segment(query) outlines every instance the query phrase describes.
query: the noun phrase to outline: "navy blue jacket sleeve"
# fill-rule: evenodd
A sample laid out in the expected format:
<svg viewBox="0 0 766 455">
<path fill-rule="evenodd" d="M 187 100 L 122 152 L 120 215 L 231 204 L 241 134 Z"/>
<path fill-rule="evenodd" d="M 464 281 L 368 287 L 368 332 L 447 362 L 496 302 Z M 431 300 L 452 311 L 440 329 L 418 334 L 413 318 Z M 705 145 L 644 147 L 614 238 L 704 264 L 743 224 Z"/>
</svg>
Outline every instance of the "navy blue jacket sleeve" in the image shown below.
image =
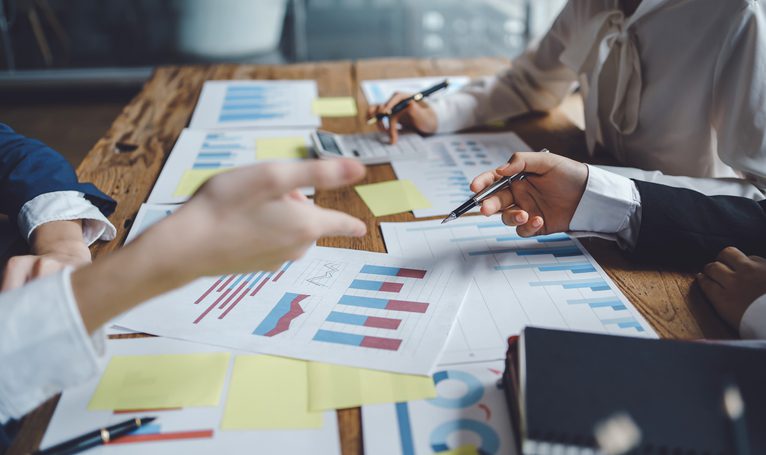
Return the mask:
<svg viewBox="0 0 766 455">
<path fill-rule="evenodd" d="M 42 194 L 59 191 L 79 191 L 106 216 L 110 215 L 116 207 L 116 202 L 96 188 L 93 184 L 79 182 L 72 166 L 57 152 L 39 141 L 27 138 L 16 133 L 6 125 L 0 124 L 0 213 L 7 214 L 15 226 L 21 208 L 29 201 Z"/>
<path fill-rule="evenodd" d="M 737 247 L 746 254 L 766 257 L 766 201 L 757 202 L 746 198 L 729 196 L 706 196 L 695 191 L 640 181 L 635 181 L 641 197 L 641 224 L 637 241 L 633 254 L 636 258 L 649 262 L 698 267 L 714 260 L 720 251 L 727 246 Z"/>
</svg>

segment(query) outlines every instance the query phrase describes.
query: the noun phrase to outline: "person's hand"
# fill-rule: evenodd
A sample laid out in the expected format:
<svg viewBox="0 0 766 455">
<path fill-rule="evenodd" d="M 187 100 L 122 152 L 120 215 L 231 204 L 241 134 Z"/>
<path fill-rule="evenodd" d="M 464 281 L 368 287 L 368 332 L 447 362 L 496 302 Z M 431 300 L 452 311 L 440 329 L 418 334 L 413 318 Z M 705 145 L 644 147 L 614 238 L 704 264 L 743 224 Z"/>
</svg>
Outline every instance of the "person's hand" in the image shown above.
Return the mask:
<svg viewBox="0 0 766 455">
<path fill-rule="evenodd" d="M 71 221 L 55 221 L 43 224 L 34 230 L 30 239 L 30 249 L 32 254 L 12 257 L 6 265 L 0 287 L 0 291 L 5 291 L 17 288 L 37 278 L 54 273 L 68 266 L 77 267 L 91 262 L 91 254 L 83 239 L 81 222 L 77 220 Z"/>
<path fill-rule="evenodd" d="M 275 270 L 285 261 L 299 259 L 318 238 L 325 236 L 363 236 L 367 227 L 362 221 L 343 213 L 314 206 L 295 190 L 309 186 L 325 189 L 343 186 L 361 179 L 365 171 L 364 166 L 354 160 L 335 159 L 282 163 L 268 163 L 245 167 L 217 175 L 205 183 L 186 204 L 173 214 L 148 229 L 127 246 L 72 273 L 72 288 L 86 328 L 91 332 L 119 314 L 142 302 L 203 276 L 270 270 Z"/>
<path fill-rule="evenodd" d="M 343 186 L 358 180 L 364 175 L 365 167 L 354 160 L 328 160 L 285 164 L 271 163 L 235 170 L 212 178 L 180 209 L 167 220 L 170 230 L 168 241 L 177 245 L 177 268 L 187 268 L 194 276 L 262 270 L 272 270 L 279 267 L 284 261 L 298 259 L 318 238 L 326 236 L 363 236 L 366 232 L 366 226 L 362 221 L 340 212 L 321 208 L 310 203 L 295 189 L 306 186 L 315 186 L 320 189 Z"/>
<path fill-rule="evenodd" d="M 412 101 L 406 108 L 395 115 L 389 117 L 389 124 L 387 129 L 382 120 L 377 122 L 378 127 L 381 131 L 389 134 L 391 144 L 396 144 L 398 137 L 398 125 L 400 122 L 403 126 L 412 128 L 421 133 L 426 134 L 432 134 L 436 132 L 438 124 L 436 114 L 434 111 L 424 99 L 419 102 Z M 368 108 L 367 119 L 372 118 L 379 114 L 388 114 L 397 103 L 411 96 L 411 94 L 396 92 L 385 104 L 379 105 L 373 105 Z"/>
<path fill-rule="evenodd" d="M 566 231 L 580 201 L 586 187 L 588 176 L 588 169 L 586 165 L 552 153 L 516 152 L 506 165 L 500 167 L 494 171 L 486 172 L 476 177 L 471 184 L 471 190 L 478 193 L 502 177 L 511 176 L 520 172 L 527 172 L 527 178 L 514 182 L 510 189 L 505 189 L 482 202 L 481 213 L 488 216 L 502 211 L 502 220 L 508 226 L 518 226 L 517 232 L 523 237 Z"/>
<path fill-rule="evenodd" d="M 720 252 L 716 261 L 706 265 L 701 273 L 697 274 L 697 282 L 702 290 L 720 316 L 732 327 L 738 330 L 743 315 L 750 304 L 766 293 L 766 259 L 756 256 L 747 256 L 738 249 L 733 247 L 727 247 Z"/>
</svg>

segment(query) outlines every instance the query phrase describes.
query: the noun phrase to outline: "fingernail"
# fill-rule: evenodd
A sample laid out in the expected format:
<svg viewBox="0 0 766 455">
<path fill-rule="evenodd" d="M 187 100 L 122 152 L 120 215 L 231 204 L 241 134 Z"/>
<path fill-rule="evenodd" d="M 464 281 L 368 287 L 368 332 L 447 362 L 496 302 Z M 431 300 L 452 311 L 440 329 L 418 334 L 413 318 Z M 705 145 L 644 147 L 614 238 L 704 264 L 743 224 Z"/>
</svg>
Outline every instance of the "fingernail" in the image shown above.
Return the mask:
<svg viewBox="0 0 766 455">
<path fill-rule="evenodd" d="M 534 227 L 538 227 L 542 226 L 543 223 L 541 219 L 537 219 L 533 220 L 532 224 Z"/>
<path fill-rule="evenodd" d="M 515 218 L 514 218 L 517 223 L 522 223 L 524 220 L 524 216 L 520 214 L 515 215 Z"/>
<path fill-rule="evenodd" d="M 497 172 L 501 172 L 509 168 L 510 167 L 510 163 L 508 163 L 501 166 L 496 169 Z"/>
</svg>

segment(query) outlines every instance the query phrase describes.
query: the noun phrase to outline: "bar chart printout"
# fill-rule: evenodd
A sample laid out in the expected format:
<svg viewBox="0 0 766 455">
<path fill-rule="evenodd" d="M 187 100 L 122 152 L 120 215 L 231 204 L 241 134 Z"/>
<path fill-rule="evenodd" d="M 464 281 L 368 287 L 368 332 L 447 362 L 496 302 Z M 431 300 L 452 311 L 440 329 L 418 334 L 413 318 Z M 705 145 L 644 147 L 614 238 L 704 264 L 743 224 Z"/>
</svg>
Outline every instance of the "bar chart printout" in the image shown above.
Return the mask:
<svg viewBox="0 0 766 455">
<path fill-rule="evenodd" d="M 276 271 L 226 275 L 202 279 L 150 301 L 129 312 L 116 322 L 121 326 L 153 334 L 289 357 L 412 374 L 428 374 L 439 358 L 470 284 L 470 274 L 430 258 L 422 261 L 404 260 L 384 254 L 349 250 L 314 247 L 299 261 L 285 263 Z"/>
<path fill-rule="evenodd" d="M 519 238 L 514 229 L 504 225 L 499 218 L 466 217 L 442 226 L 438 220 L 409 223 L 382 223 L 381 227 L 389 254 L 406 255 L 414 260 L 438 256 L 442 262 L 474 263 L 473 282 L 455 327 L 451 334 L 440 363 L 456 363 L 504 358 L 507 337 L 518 333 L 526 325 L 655 338 L 654 331 L 578 241 L 565 234 L 555 234 L 530 238 Z"/>
<path fill-rule="evenodd" d="M 429 149 L 424 160 L 393 161 L 392 166 L 399 179 L 412 181 L 418 189 L 431 203 L 431 208 L 413 209 L 413 214 L 418 217 L 445 215 L 474 195 L 469 186 L 471 181 L 476 175 L 507 162 L 514 151 L 532 151 L 515 133 L 484 133 L 479 134 L 439 135 L 425 139 Z"/>
<path fill-rule="evenodd" d="M 190 129 L 226 129 L 270 127 L 318 127 L 322 122 L 312 111 L 312 102 L 317 96 L 316 81 L 304 80 L 276 81 L 270 80 L 248 81 L 207 81 L 204 85 L 190 123 Z"/>
<path fill-rule="evenodd" d="M 400 349 L 403 339 L 385 336 L 377 336 L 354 333 L 355 326 L 379 329 L 385 334 L 390 333 L 394 335 L 409 314 L 422 315 L 428 312 L 429 303 L 397 299 L 407 282 L 414 282 L 413 287 L 418 284 L 415 280 L 424 280 L 428 271 L 413 269 L 366 264 L 361 267 L 358 277 L 353 279 L 346 293 L 338 300 L 336 308 L 326 318 L 328 328 L 320 328 L 313 339 L 317 341 L 369 348 L 395 351 Z M 385 313 L 386 316 L 366 315 L 365 311 Z"/>
<path fill-rule="evenodd" d="M 365 453 L 371 455 L 414 455 L 444 453 L 474 453 L 492 455 L 512 455 L 516 453 L 509 417 L 502 390 L 498 387 L 497 382 L 504 367 L 502 362 L 491 362 L 438 368 L 433 377 L 438 393 L 437 398 L 392 404 L 364 406 L 362 412 Z"/>
<path fill-rule="evenodd" d="M 289 129 L 249 130 L 223 131 L 219 130 L 200 130 L 184 129 L 175 144 L 156 182 L 148 199 L 148 203 L 182 203 L 189 199 L 195 190 L 207 179 L 218 173 L 267 161 L 294 161 L 310 157 L 309 149 L 311 128 L 291 128 Z M 313 196 L 314 188 L 301 188 L 302 193 Z"/>
</svg>

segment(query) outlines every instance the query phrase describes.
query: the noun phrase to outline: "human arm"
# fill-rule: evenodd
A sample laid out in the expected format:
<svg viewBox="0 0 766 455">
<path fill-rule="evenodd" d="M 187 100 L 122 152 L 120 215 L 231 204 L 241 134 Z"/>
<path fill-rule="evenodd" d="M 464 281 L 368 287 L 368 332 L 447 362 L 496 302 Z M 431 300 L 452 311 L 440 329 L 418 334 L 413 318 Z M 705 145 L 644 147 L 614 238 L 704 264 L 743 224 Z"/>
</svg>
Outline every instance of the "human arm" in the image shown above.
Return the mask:
<svg viewBox="0 0 766 455">
<path fill-rule="evenodd" d="M 514 60 L 511 67 L 494 76 L 475 79 L 456 93 L 417 103 L 411 103 L 409 107 L 390 119 L 387 129 L 379 121 L 379 127 L 390 134 L 393 143 L 397 135 L 397 124 L 401 124 L 425 134 L 449 132 L 461 130 L 493 121 L 516 116 L 531 112 L 544 112 L 558 106 L 571 90 L 577 78 L 576 73 L 562 63 L 560 58 L 577 20 L 576 2 L 569 2 L 536 47 L 528 50 Z M 372 118 L 376 114 L 389 112 L 395 104 L 411 94 L 398 92 L 384 104 L 372 106 L 368 109 L 368 117 Z"/>
<path fill-rule="evenodd" d="M 0 124 L 0 213 L 5 213 L 17 225 L 22 236 L 29 242 L 31 255 L 14 257 L 5 268 L 2 289 L 7 290 L 21 285 L 28 280 L 59 269 L 66 265 L 76 266 L 90 261 L 90 254 L 86 247 L 98 239 L 111 240 L 117 232 L 106 218 L 114 210 L 115 202 L 92 185 L 79 183 L 73 169 L 61 155 L 40 142 L 17 134 L 5 125 Z"/>
<path fill-rule="evenodd" d="M 90 183 L 80 183 L 71 165 L 58 153 L 41 142 L 18 134 L 5 125 L 0 124 L 0 213 L 7 214 L 13 223 L 18 223 L 25 205 L 39 196 L 59 192 L 79 192 L 105 216 L 111 215 L 117 203 Z"/>
<path fill-rule="evenodd" d="M 713 100 L 711 114 L 711 122 L 716 134 L 718 154 L 722 161 L 738 171 L 742 172 L 757 186 L 762 189 L 766 188 L 766 104 L 766 85 L 763 81 L 766 77 L 766 6 L 757 2 L 747 2 L 735 19 L 731 21 L 731 27 L 727 31 L 716 62 L 713 86 Z"/>
<path fill-rule="evenodd" d="M 0 369 L 0 422 L 22 416 L 43 401 L 64 388 L 75 385 L 97 374 L 98 337 L 91 341 L 91 334 L 115 316 L 150 298 L 185 284 L 200 276 L 277 269 L 284 261 L 299 258 L 319 237 L 333 235 L 362 236 L 366 230 L 365 224 L 348 215 L 309 204 L 289 190 L 305 186 L 331 188 L 357 181 L 364 174 L 364 166 L 344 159 L 301 163 L 267 164 L 235 170 L 212 178 L 177 212 L 153 226 L 122 249 L 74 271 L 70 268 L 0 295 L 0 363 L 14 367 Z"/>
<path fill-rule="evenodd" d="M 356 181 L 364 174 L 364 167 L 349 159 L 285 164 L 267 164 L 234 170 L 213 178 L 204 185 L 193 198 L 172 215 L 149 229 L 129 245 L 112 255 L 74 272 L 72 276 L 73 288 L 85 326 L 91 331 L 138 303 L 187 283 L 200 276 L 251 271 L 277 269 L 284 261 L 298 259 L 319 237 L 336 235 L 361 236 L 367 229 L 362 222 L 348 215 L 316 206 L 289 194 L 292 190 L 302 187 L 332 188 Z"/>
<path fill-rule="evenodd" d="M 766 227 L 766 200 L 758 203 L 746 198 L 729 196 L 708 197 L 694 191 L 627 179 L 590 166 L 583 171 L 580 164 L 559 156 L 548 154 L 519 153 L 504 167 L 477 177 L 472 184 L 472 190 L 479 191 L 497 178 L 524 170 L 531 173 L 524 181 L 514 183 L 510 190 L 484 202 L 482 211 L 486 216 L 502 210 L 504 223 L 519 226 L 519 234 L 525 236 L 571 230 L 587 230 L 615 236 L 634 258 L 646 261 L 700 266 L 711 261 L 697 278 L 701 288 L 724 320 L 746 337 L 766 338 L 766 295 L 766 261 L 756 256 L 747 256 L 735 247 L 743 248 L 748 254 L 766 255 L 766 243 L 761 239 Z"/>
</svg>

